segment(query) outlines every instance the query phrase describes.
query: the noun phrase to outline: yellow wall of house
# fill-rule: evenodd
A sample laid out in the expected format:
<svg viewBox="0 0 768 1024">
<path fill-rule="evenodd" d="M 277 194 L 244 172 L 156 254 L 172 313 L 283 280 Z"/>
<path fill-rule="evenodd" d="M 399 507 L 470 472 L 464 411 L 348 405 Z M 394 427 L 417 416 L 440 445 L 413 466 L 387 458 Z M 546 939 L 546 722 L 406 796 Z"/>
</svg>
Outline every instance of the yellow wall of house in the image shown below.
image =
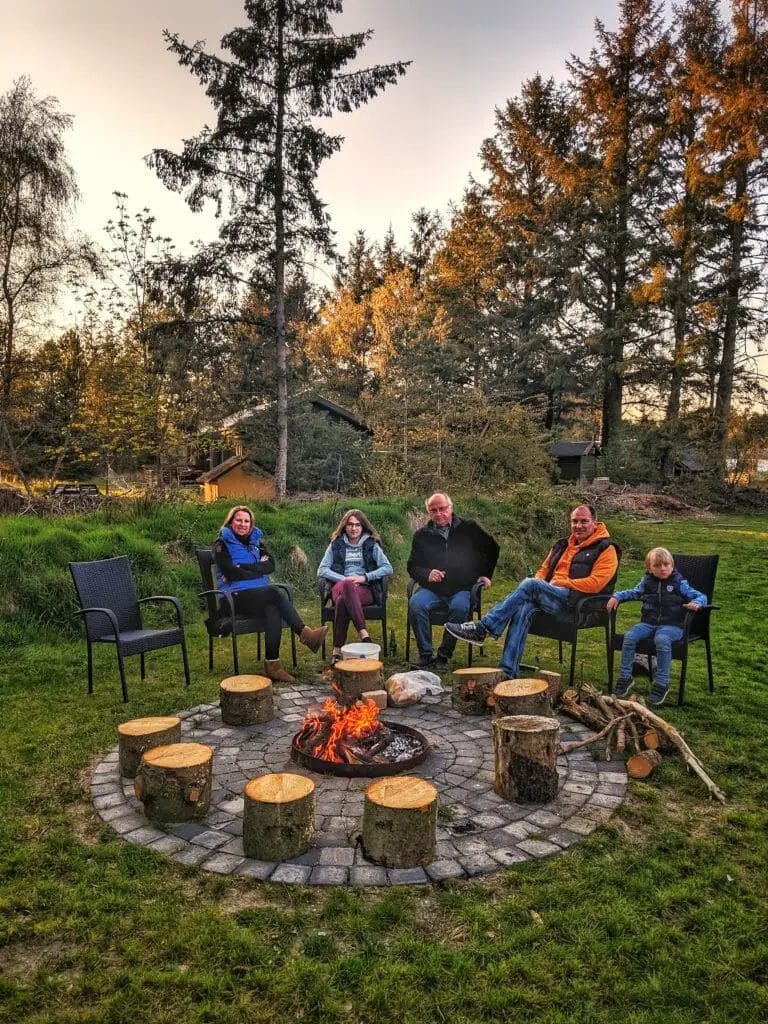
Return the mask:
<svg viewBox="0 0 768 1024">
<path fill-rule="evenodd" d="M 241 467 L 236 467 L 214 481 L 204 484 L 203 498 L 206 503 L 212 502 L 222 498 L 254 498 L 264 500 L 268 500 L 276 497 L 276 488 L 274 480 L 268 477 L 246 474 Z"/>
</svg>

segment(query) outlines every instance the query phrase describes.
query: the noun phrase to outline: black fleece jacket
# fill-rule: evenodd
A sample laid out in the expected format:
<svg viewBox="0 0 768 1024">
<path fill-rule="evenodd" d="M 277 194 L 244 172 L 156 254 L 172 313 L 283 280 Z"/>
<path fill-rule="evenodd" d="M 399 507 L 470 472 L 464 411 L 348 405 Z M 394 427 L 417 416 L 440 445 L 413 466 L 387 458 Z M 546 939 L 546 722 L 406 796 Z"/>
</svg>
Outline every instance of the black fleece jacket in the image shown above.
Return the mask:
<svg viewBox="0 0 768 1024">
<path fill-rule="evenodd" d="M 445 539 L 430 522 L 415 532 L 407 568 L 408 574 L 422 586 L 443 597 L 449 597 L 460 591 L 470 589 L 480 576 L 492 577 L 499 555 L 499 544 L 476 522 L 453 515 L 449 535 Z M 441 582 L 429 582 L 428 576 L 431 569 L 439 569 L 447 573 Z"/>
</svg>

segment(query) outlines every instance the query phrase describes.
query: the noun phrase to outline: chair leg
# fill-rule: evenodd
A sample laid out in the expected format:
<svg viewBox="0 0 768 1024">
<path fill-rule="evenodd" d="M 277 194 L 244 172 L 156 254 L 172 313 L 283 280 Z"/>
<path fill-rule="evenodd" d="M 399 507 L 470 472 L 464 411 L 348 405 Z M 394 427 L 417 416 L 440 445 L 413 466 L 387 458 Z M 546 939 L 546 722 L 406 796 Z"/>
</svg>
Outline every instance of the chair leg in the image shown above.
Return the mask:
<svg viewBox="0 0 768 1024">
<path fill-rule="evenodd" d="M 405 658 L 406 662 L 410 663 L 410 652 L 411 630 L 410 616 L 407 608 L 406 613 L 406 630 L 405 653 Z"/>
<path fill-rule="evenodd" d="M 297 660 L 296 635 L 291 629 L 291 639 L 292 661 L 292 665 L 295 669 L 298 663 Z"/>
<path fill-rule="evenodd" d="M 706 635 L 705 640 L 708 673 L 709 687 L 710 694 L 714 692 L 713 670 L 710 640 Z"/>
<path fill-rule="evenodd" d="M 382 616 L 382 652 L 384 657 L 388 657 L 388 642 L 387 623 L 386 610 L 384 610 Z"/>
<path fill-rule="evenodd" d="M 262 649 L 261 633 L 256 633 L 257 643 L 257 660 L 260 661 L 262 653 L 261 647 Z"/>
<path fill-rule="evenodd" d="M 473 645 L 468 643 L 467 645 L 467 667 L 470 668 L 472 667 L 473 650 Z"/>
<path fill-rule="evenodd" d="M 89 640 L 87 642 L 87 664 L 88 686 L 88 694 L 93 696 L 93 665 L 92 646 Z"/>
<path fill-rule="evenodd" d="M 209 672 L 213 672 L 213 637 L 209 635 L 208 641 L 209 655 Z"/>
<path fill-rule="evenodd" d="M 577 643 L 577 633 L 571 640 L 571 656 L 570 661 L 569 684 L 569 688 L 573 688 L 575 675 Z M 561 647 L 563 643 L 560 641 Z"/>
<path fill-rule="evenodd" d="M 190 676 L 188 658 L 186 645 L 184 637 L 182 637 L 181 645 L 186 687 L 190 686 Z"/>
<path fill-rule="evenodd" d="M 122 652 L 119 643 L 116 646 L 118 666 L 121 682 L 123 700 L 126 704 L 129 699 L 128 695 L 125 671 L 124 661 Z"/>
<path fill-rule="evenodd" d="M 564 659 L 563 658 L 563 644 L 562 640 L 558 640 L 559 659 L 559 663 L 562 664 Z M 572 678 L 571 683 L 572 685 Z"/>
<path fill-rule="evenodd" d="M 614 655 L 609 627 L 606 624 L 605 632 L 608 679 L 608 692 L 610 695 L 613 691 L 613 681 Z"/>
<path fill-rule="evenodd" d="M 140 652 L 140 677 L 142 681 L 146 678 L 145 667 L 145 656 L 144 652 Z"/>
<path fill-rule="evenodd" d="M 682 705 L 684 701 L 685 686 L 687 671 L 688 646 L 684 644 L 681 662 L 681 671 L 679 687 L 678 702 L 678 706 Z"/>
<path fill-rule="evenodd" d="M 238 650 L 236 634 L 233 628 L 232 637 L 233 663 L 234 674 L 237 675 L 239 674 L 239 667 Z"/>
</svg>

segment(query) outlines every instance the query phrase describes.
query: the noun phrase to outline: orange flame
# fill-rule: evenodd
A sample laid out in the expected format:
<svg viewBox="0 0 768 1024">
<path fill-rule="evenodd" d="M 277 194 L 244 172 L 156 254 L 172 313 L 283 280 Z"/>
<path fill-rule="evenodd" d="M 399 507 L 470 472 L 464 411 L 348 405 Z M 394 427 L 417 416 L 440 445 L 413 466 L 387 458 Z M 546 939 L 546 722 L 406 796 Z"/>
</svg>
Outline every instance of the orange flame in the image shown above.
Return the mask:
<svg viewBox="0 0 768 1024">
<path fill-rule="evenodd" d="M 359 701 L 350 707 L 346 707 L 329 697 L 323 703 L 319 711 L 308 711 L 298 735 L 298 743 L 307 753 L 316 758 L 338 763 L 348 761 L 347 757 L 342 756 L 344 748 L 350 740 L 362 740 L 367 739 L 383 727 L 378 719 L 379 709 L 375 702 L 371 700 Z"/>
</svg>

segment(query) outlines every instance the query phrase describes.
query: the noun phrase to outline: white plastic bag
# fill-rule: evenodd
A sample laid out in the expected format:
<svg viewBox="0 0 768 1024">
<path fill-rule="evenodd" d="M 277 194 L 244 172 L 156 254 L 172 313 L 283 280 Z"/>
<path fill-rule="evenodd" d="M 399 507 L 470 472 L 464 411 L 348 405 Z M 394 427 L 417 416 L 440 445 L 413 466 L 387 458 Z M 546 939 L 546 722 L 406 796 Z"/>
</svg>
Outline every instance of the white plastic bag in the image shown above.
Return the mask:
<svg viewBox="0 0 768 1024">
<path fill-rule="evenodd" d="M 384 683 L 384 687 L 387 692 L 389 701 L 393 705 L 405 705 L 417 702 L 425 695 L 433 695 L 445 692 L 440 679 L 436 674 L 422 670 L 415 670 L 394 674 Z"/>
</svg>

